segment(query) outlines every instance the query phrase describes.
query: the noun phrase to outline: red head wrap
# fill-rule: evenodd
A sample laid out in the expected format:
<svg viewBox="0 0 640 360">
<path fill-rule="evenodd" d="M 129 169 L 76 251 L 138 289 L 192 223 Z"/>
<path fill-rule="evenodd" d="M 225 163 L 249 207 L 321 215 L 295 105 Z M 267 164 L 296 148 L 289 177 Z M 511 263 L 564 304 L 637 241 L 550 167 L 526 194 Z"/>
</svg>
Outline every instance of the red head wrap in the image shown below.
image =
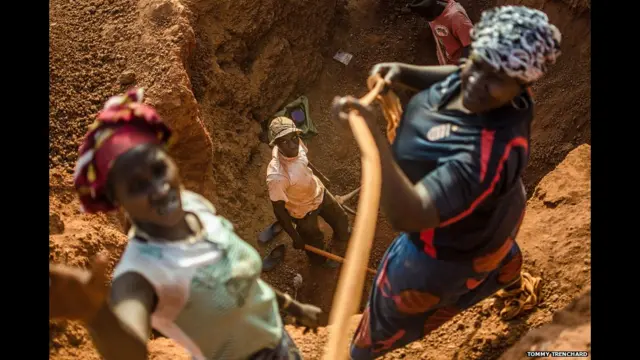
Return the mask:
<svg viewBox="0 0 640 360">
<path fill-rule="evenodd" d="M 90 127 L 79 149 L 79 156 L 74 174 L 74 183 L 79 195 L 83 211 L 91 213 L 114 210 L 116 207 L 106 195 L 107 176 L 116 158 L 136 146 L 147 143 L 167 145 L 171 136 L 171 130 L 165 125 L 151 106 L 142 104 L 143 89 L 131 89 L 125 95 L 109 98 L 102 111 L 98 114 L 97 119 Z"/>
</svg>

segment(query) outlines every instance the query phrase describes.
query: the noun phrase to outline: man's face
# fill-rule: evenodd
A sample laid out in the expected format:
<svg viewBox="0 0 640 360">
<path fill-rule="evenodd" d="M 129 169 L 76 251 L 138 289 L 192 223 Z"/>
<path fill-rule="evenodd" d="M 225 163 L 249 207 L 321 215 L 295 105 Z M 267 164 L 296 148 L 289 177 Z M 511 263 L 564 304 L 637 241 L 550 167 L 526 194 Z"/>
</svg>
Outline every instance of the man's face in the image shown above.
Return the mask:
<svg viewBox="0 0 640 360">
<path fill-rule="evenodd" d="M 300 142 L 298 133 L 294 132 L 283 136 L 275 140 L 275 144 L 279 150 L 285 157 L 292 158 L 297 156 L 299 151 L 299 146 Z"/>
</svg>

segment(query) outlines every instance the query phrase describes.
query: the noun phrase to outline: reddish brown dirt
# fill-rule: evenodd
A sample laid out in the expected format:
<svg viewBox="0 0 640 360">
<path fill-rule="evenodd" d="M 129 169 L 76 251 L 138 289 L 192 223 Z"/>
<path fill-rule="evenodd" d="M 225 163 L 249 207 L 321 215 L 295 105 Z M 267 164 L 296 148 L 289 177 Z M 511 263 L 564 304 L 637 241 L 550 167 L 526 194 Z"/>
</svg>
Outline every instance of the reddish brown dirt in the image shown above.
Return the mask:
<svg viewBox="0 0 640 360">
<path fill-rule="evenodd" d="M 311 115 L 318 129 L 320 135 L 309 140 L 310 159 L 331 181 L 329 188 L 334 194 L 345 194 L 360 185 L 360 154 L 355 141 L 349 131 L 341 128 L 329 119 L 330 104 L 334 96 L 352 94 L 358 96 L 364 95 L 367 89 L 364 82 L 370 69 L 376 62 L 397 61 L 428 63 L 435 61 L 435 53 L 428 51 L 428 47 L 415 45 L 425 43 L 433 49 L 434 44 L 430 34 L 424 31 L 424 23 L 419 19 L 403 14 L 400 10 L 400 1 L 377 2 L 372 0 L 358 0 L 343 4 L 336 16 L 332 42 L 325 49 L 324 66 L 313 86 L 304 93 L 309 99 Z M 299 294 L 299 299 L 320 306 L 328 316 L 340 269 L 313 268 L 306 265 L 302 255 L 290 251 L 287 255 L 295 258 L 264 277 L 269 281 L 291 291 L 291 283 L 296 271 L 301 273 L 306 284 Z M 395 234 L 381 214 L 379 220 L 369 263 L 370 267 L 375 268 Z M 355 56 L 347 67 L 331 58 L 339 50 L 347 51 Z M 335 254 L 343 255 L 346 249 L 344 244 L 334 243 L 331 248 Z M 368 274 L 365 284 L 365 293 L 361 301 L 361 307 L 364 303 L 373 277 Z M 287 235 L 281 235 L 277 241 L 289 243 Z M 331 240 L 327 231 L 327 242 Z"/>
<path fill-rule="evenodd" d="M 590 237 L 590 220 L 591 192 L 590 188 L 591 154 L 590 146 L 585 144 L 572 151 L 558 167 L 542 179 L 528 203 L 527 211 L 518 239 L 524 255 L 524 268 L 535 276 L 541 276 L 543 280 L 541 302 L 538 308 L 506 323 L 498 318 L 499 303 L 489 298 L 456 317 L 423 339 L 387 355 L 383 359 L 407 358 L 412 359 L 496 359 L 530 330 L 550 322 L 557 312 L 591 286 Z M 317 336 L 308 335 L 302 336 L 299 329 L 289 329 L 294 339 L 303 348 L 305 359 L 320 359 L 323 347 L 328 335 L 328 329 L 321 329 Z M 554 326 L 538 330 L 534 337 L 544 336 L 548 339 L 554 339 L 559 336 Z M 561 341 L 569 341 L 572 335 L 583 336 L 584 327 L 563 333 Z M 576 341 L 575 346 L 562 349 L 581 351 L 589 350 Z M 351 325 L 351 332 L 355 330 L 359 316 L 355 316 Z M 558 326 L 574 326 L 574 322 L 561 322 Z M 543 348 L 539 350 L 553 350 L 550 348 Z"/>
<path fill-rule="evenodd" d="M 233 221 L 239 234 L 264 254 L 278 243 L 291 243 L 285 234 L 265 247 L 256 245 L 256 235 L 274 219 L 264 185 L 264 175 L 271 151 L 258 141 L 259 121 L 303 93 L 310 99 L 311 114 L 321 135 L 308 141 L 311 161 L 331 180 L 330 190 L 339 195 L 358 186 L 360 173 L 359 152 L 352 138 L 328 120 L 328 106 L 334 95 L 363 95 L 368 69 L 379 61 L 398 61 L 422 64 L 435 64 L 433 39 L 425 22 L 400 10 L 405 0 L 329 0 L 314 2 L 223 0 L 95 0 L 83 2 L 59 0 L 50 3 L 50 260 L 84 267 L 95 253 L 107 249 L 116 263 L 126 242 L 119 216 L 80 215 L 70 178 L 81 136 L 106 99 L 131 85 L 125 79 L 133 74 L 133 84 L 146 87 L 147 101 L 157 107 L 162 117 L 175 129 L 179 140 L 171 151 L 179 163 L 186 187 L 200 192 L 213 201 L 221 214 Z M 555 70 L 535 90 L 539 104 L 534 131 L 532 161 L 526 182 L 533 185 L 577 144 L 590 141 L 590 118 L 589 101 L 590 29 L 588 4 L 565 1 L 544 2 L 544 8 L 565 34 L 564 54 Z M 302 274 L 305 283 L 297 299 L 317 305 L 329 312 L 339 270 L 310 267 L 304 254 L 289 248 L 284 263 L 263 278 L 282 291 L 293 292 L 292 279 L 296 272 Z M 98 359 L 86 333 L 78 324 L 63 322 L 50 324 L 50 359 Z M 395 235 L 381 215 L 369 265 L 374 268 Z M 153 359 L 174 359 L 185 354 L 166 339 L 154 339 L 150 345 Z M 518 333 L 549 320 L 551 312 L 574 296 L 570 292 L 551 301 L 539 321 L 519 325 Z M 437 332 L 446 339 L 472 333 L 468 326 L 461 332 L 452 324 Z M 347 67 L 331 59 L 338 48 L 355 55 Z M 406 355 L 416 356 L 442 345 L 433 341 L 418 349 L 407 349 Z M 519 337 L 500 338 L 492 354 L 497 354 Z M 490 1 L 473 2 L 470 13 L 474 19 Z M 344 254 L 344 244 L 332 244 L 334 254 Z M 532 251 L 532 258 L 544 263 L 545 253 Z M 505 328 L 494 318 L 488 328 Z M 369 275 L 365 285 L 364 302 L 371 280 Z M 454 320 L 472 325 L 473 320 Z M 556 272 L 550 261 L 549 274 Z"/>
<path fill-rule="evenodd" d="M 525 336 L 515 345 L 501 356 L 499 360 L 516 360 L 525 359 L 525 353 L 528 351 L 565 351 L 568 349 L 591 352 L 591 290 L 589 288 L 562 310 L 554 314 L 552 322 L 530 332 Z M 590 353 L 588 359 L 591 359 Z"/>
</svg>

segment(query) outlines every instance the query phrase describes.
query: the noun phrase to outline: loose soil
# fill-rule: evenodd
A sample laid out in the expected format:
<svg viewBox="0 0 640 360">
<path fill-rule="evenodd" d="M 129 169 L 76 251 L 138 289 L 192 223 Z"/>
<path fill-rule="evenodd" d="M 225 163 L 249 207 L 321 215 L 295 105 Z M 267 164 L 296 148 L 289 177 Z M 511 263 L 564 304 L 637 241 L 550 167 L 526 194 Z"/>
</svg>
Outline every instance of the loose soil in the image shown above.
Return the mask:
<svg viewBox="0 0 640 360">
<path fill-rule="evenodd" d="M 145 87 L 146 99 L 175 130 L 179 138 L 171 152 L 178 162 L 185 185 L 211 199 L 221 214 L 233 222 L 239 234 L 264 254 L 279 242 L 289 245 L 284 262 L 263 278 L 277 289 L 293 293 L 293 277 L 299 272 L 305 281 L 297 299 L 320 306 L 328 315 L 340 269 L 312 268 L 303 253 L 293 250 L 284 233 L 266 246 L 257 245 L 256 237 L 274 218 L 263 181 L 271 150 L 259 140 L 260 122 L 297 96 L 306 95 L 320 135 L 307 141 L 311 160 L 331 181 L 329 190 L 342 195 L 360 185 L 359 151 L 352 137 L 328 118 L 329 105 L 334 95 L 364 95 L 366 74 L 375 63 L 387 61 L 436 64 L 434 40 L 425 21 L 401 10 L 405 1 L 344 0 L 302 1 L 270 0 L 88 0 L 55 0 L 50 2 L 50 261 L 85 267 L 96 252 L 108 250 L 115 265 L 126 243 L 122 215 L 81 215 L 73 190 L 71 176 L 81 138 L 106 99 L 134 85 Z M 525 178 L 532 199 L 519 242 L 525 250 L 528 269 L 545 272 L 544 305 L 527 317 L 509 323 L 499 322 L 488 301 L 454 319 L 422 341 L 388 356 L 436 359 L 495 359 L 530 329 L 551 321 L 552 314 L 590 284 L 588 257 L 590 250 L 589 164 L 588 145 L 577 148 L 561 166 L 557 165 L 579 144 L 590 143 L 590 2 L 573 0 L 525 0 L 516 2 L 543 9 L 563 33 L 563 55 L 547 77 L 533 88 L 538 105 L 533 130 L 531 162 Z M 73 322 L 50 323 L 50 359 L 99 359 L 84 328 Z M 374 268 L 396 234 L 380 214 L 369 266 Z M 150 346 L 152 359 L 188 359 L 183 350 L 165 338 L 154 339 Z M 320 357 L 322 341 L 310 336 L 303 339 L 293 331 L 309 360 Z M 462 1 L 475 21 L 481 12 L 496 1 Z M 331 58 L 338 49 L 355 55 L 346 67 Z M 343 256 L 346 245 L 331 242 L 331 231 L 323 224 L 331 251 Z M 364 304 L 372 278 L 368 277 L 363 295 Z"/>
</svg>

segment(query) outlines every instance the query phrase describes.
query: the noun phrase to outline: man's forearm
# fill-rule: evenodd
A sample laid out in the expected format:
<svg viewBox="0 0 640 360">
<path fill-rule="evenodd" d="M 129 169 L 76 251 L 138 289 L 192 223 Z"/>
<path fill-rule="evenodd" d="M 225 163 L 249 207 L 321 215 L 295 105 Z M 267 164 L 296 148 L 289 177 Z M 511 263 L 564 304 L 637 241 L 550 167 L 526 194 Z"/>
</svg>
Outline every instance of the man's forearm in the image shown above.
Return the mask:
<svg viewBox="0 0 640 360">
<path fill-rule="evenodd" d="M 106 303 L 96 316 L 87 326 L 91 335 L 94 344 L 103 358 L 106 360 L 146 360 L 148 355 L 146 341 L 141 339 L 136 335 L 121 322 Z"/>
<path fill-rule="evenodd" d="M 291 217 L 285 209 L 278 209 L 274 207 L 274 213 L 276 218 L 283 228 L 283 229 L 294 241 L 298 239 L 299 235 L 297 231 L 294 227 Z"/>
</svg>

